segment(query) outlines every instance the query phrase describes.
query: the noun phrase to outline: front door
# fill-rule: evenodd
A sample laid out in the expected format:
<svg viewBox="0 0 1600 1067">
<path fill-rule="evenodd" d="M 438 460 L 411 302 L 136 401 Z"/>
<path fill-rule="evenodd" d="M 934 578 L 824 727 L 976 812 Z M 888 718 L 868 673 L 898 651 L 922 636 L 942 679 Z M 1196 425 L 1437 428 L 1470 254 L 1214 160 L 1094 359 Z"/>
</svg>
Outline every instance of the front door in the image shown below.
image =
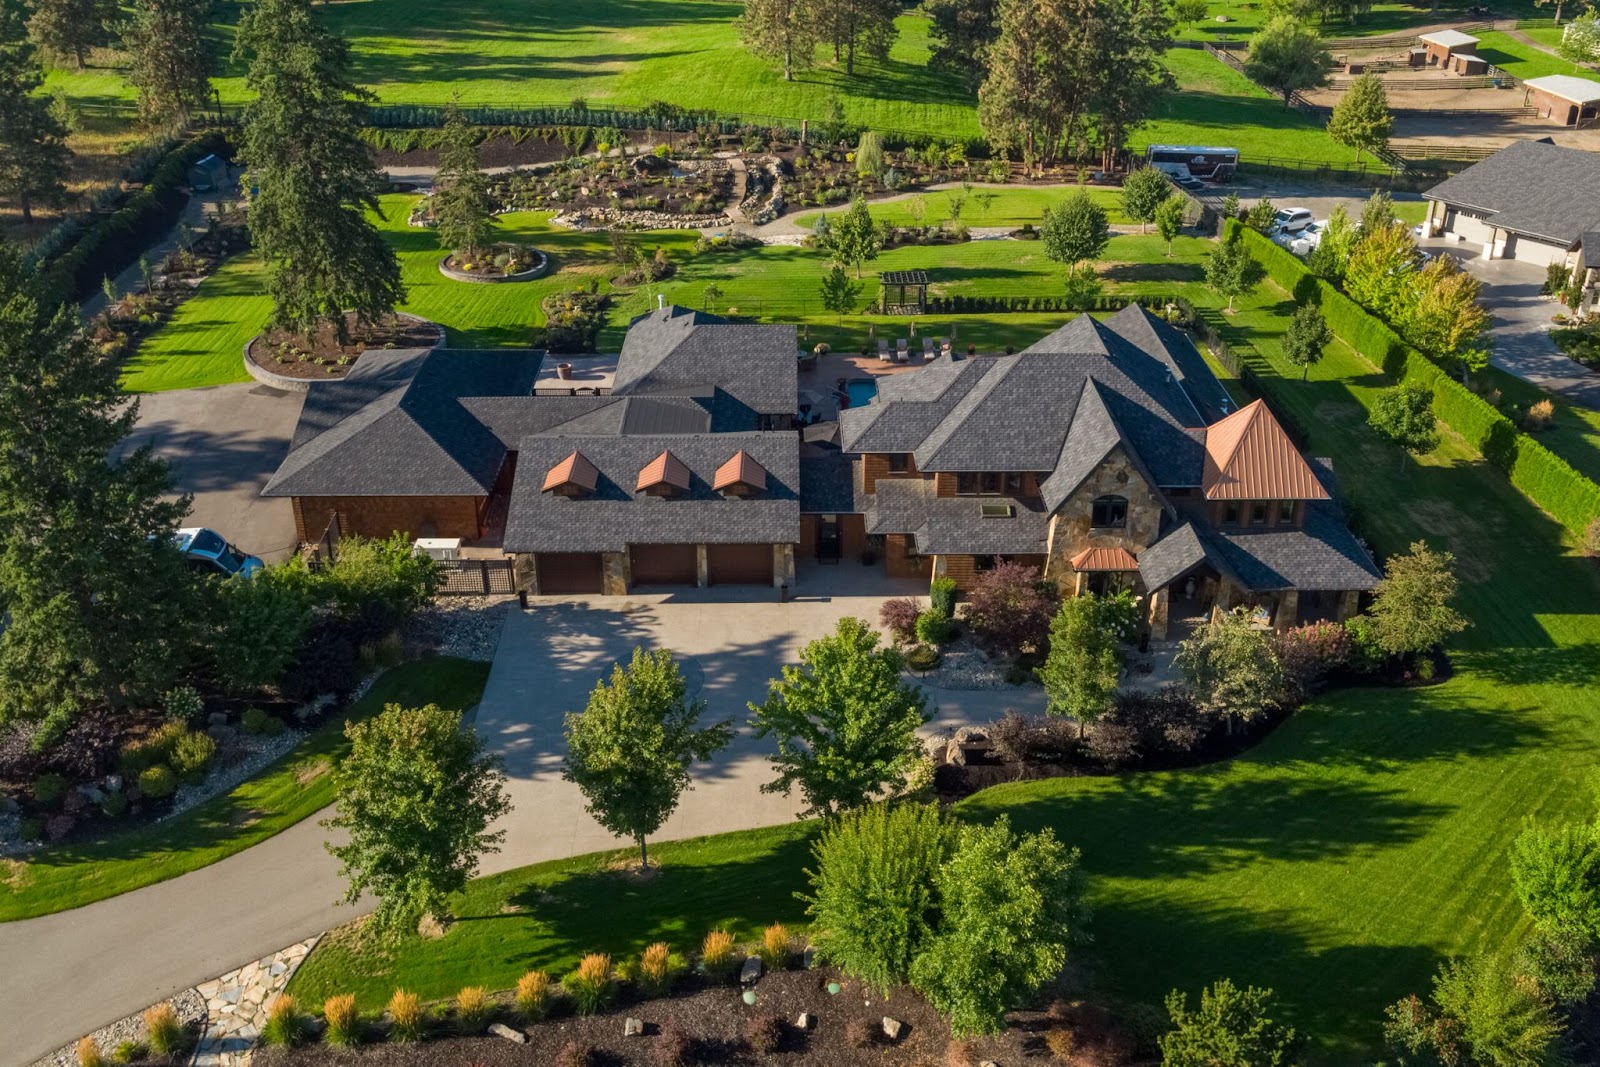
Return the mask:
<svg viewBox="0 0 1600 1067">
<path fill-rule="evenodd" d="M 834 515 L 818 515 L 817 520 L 816 560 L 823 563 L 838 563 L 842 556 L 842 547 L 838 517 Z"/>
</svg>

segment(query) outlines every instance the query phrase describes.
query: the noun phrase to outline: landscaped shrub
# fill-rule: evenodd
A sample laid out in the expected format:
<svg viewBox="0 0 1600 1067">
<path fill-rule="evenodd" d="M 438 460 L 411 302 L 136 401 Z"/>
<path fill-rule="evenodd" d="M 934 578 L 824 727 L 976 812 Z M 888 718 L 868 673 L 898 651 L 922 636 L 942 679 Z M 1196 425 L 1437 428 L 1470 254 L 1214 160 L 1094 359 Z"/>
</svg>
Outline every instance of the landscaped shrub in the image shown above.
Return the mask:
<svg viewBox="0 0 1600 1067">
<path fill-rule="evenodd" d="M 286 730 L 286 725 L 282 719 L 271 715 L 259 708 L 248 708 L 241 717 L 241 727 L 246 734 L 253 736 L 275 737 L 281 735 Z"/>
<path fill-rule="evenodd" d="M 456 1023 L 461 1032 L 468 1035 L 480 1033 L 487 1025 L 492 1009 L 492 1005 L 488 998 L 486 989 L 480 985 L 461 988 L 455 999 L 455 1015 Z"/>
<path fill-rule="evenodd" d="M 954 579 L 944 576 L 933 578 L 930 584 L 930 609 L 946 619 L 953 618 L 957 588 Z"/>
<path fill-rule="evenodd" d="M 906 665 L 914 671 L 925 672 L 935 669 L 939 666 L 942 657 L 938 649 L 928 644 L 919 643 L 911 648 L 906 655 Z"/>
<path fill-rule="evenodd" d="M 349 693 L 359 679 L 360 664 L 356 647 L 335 620 L 310 631 L 296 658 L 294 666 L 286 673 L 279 687 L 287 698 L 297 701 L 309 701 L 323 694 Z"/>
<path fill-rule="evenodd" d="M 758 952 L 765 968 L 770 971 L 786 970 L 792 957 L 793 938 L 787 927 L 779 922 L 765 928 Z"/>
<path fill-rule="evenodd" d="M 417 994 L 401 989 L 396 989 L 388 1002 L 387 1011 L 391 1023 L 390 1036 L 392 1040 L 402 1042 L 412 1042 L 420 1040 L 423 1036 L 425 1021 L 420 999 Z"/>
<path fill-rule="evenodd" d="M 137 777 L 144 769 L 168 763 L 179 740 L 189 732 L 187 725 L 181 722 L 166 722 L 143 738 L 125 745 L 118 754 L 119 771 L 126 777 Z"/>
<path fill-rule="evenodd" d="M 107 817 L 116 818 L 126 813 L 130 805 L 127 795 L 123 792 L 107 793 L 101 804 L 101 810 Z"/>
<path fill-rule="evenodd" d="M 917 600 L 913 598 L 892 598 L 885 601 L 880 608 L 880 624 L 897 643 L 909 643 L 915 635 L 917 621 L 922 610 Z"/>
<path fill-rule="evenodd" d="M 145 1058 L 147 1050 L 143 1044 L 135 1040 L 129 1039 L 121 1042 L 117 1045 L 112 1054 L 112 1062 L 121 1065 L 126 1065 Z"/>
<path fill-rule="evenodd" d="M 595 953 L 584 956 L 576 970 L 564 979 L 563 984 L 572 999 L 579 1015 L 591 1015 L 598 1011 L 609 998 L 612 982 L 612 965 L 609 955 Z"/>
<path fill-rule="evenodd" d="M 152 1055 L 165 1059 L 171 1059 L 184 1048 L 186 1035 L 178 1021 L 175 1010 L 170 1003 L 161 1003 L 143 1011 L 142 1020 L 145 1030 L 145 1046 Z"/>
<path fill-rule="evenodd" d="M 19 837 L 26 842 L 32 842 L 40 840 L 45 834 L 45 822 L 41 817 L 29 816 L 21 819 L 19 823 Z"/>
<path fill-rule="evenodd" d="M 164 712 L 169 720 L 193 725 L 204 715 L 204 704 L 198 692 L 190 686 L 179 686 L 167 692 L 164 696 L 162 702 Z"/>
<path fill-rule="evenodd" d="M 169 797 L 175 793 L 178 783 L 177 777 L 169 767 L 163 766 L 148 767 L 138 775 L 138 784 L 141 794 L 147 798 L 158 799 Z"/>
<path fill-rule="evenodd" d="M 701 956 L 701 968 L 706 977 L 714 981 L 726 980 L 733 972 L 738 963 L 734 938 L 728 931 L 719 929 L 709 932 L 703 941 Z"/>
<path fill-rule="evenodd" d="M 1521 968 L 1557 1004 L 1567 1006 L 1583 1003 L 1595 989 L 1597 943 L 1590 933 L 1576 924 L 1538 925 L 1527 942 L 1520 948 L 1517 958 Z"/>
<path fill-rule="evenodd" d="M 758 1055 L 765 1056 L 776 1052 L 781 1044 L 784 1030 L 783 1020 L 773 1014 L 758 1014 L 747 1019 L 745 1034 L 746 1041 L 752 1052 Z"/>
<path fill-rule="evenodd" d="M 637 967 L 637 979 L 641 988 L 647 995 L 656 996 L 666 992 L 671 985 L 673 974 L 672 960 L 669 946 L 664 942 L 657 942 L 648 946 L 641 955 Z"/>
<path fill-rule="evenodd" d="M 308 1035 L 306 1020 L 300 1010 L 296 999 L 291 995 L 285 993 L 277 995 L 269 1007 L 267 1020 L 262 1028 L 260 1038 L 263 1045 L 280 1047 L 293 1047 L 302 1043 Z"/>
<path fill-rule="evenodd" d="M 398 534 L 388 539 L 346 537 L 340 541 L 336 563 L 314 574 L 314 588 L 319 597 L 330 601 L 343 620 L 358 627 L 348 633 L 357 643 L 379 639 L 392 632 L 429 601 L 442 579 L 440 565 L 425 555 L 415 553 L 408 538 Z"/>
<path fill-rule="evenodd" d="M 582 1042 L 572 1041 L 563 1045 L 558 1052 L 555 1061 L 555 1067 L 593 1067 L 597 1060 L 597 1050 L 592 1046 Z"/>
<path fill-rule="evenodd" d="M 991 651 L 1013 659 L 1024 651 L 1037 651 L 1044 647 L 1059 598 L 1041 584 L 1038 568 L 1012 562 L 1003 562 L 979 574 L 968 597 L 967 621 L 980 645 Z"/>
<path fill-rule="evenodd" d="M 948 642 L 954 637 L 954 625 L 950 617 L 932 609 L 920 613 L 916 621 L 916 635 L 919 641 L 932 645 L 940 645 Z"/>
<path fill-rule="evenodd" d="M 514 1000 L 517 1012 L 525 1021 L 534 1022 L 543 1018 L 549 1010 L 550 984 L 548 976 L 544 971 L 529 971 L 520 977 L 516 985 Z"/>
<path fill-rule="evenodd" d="M 90 1036 L 85 1036 L 78 1043 L 75 1050 L 76 1061 L 79 1067 L 105 1067 L 106 1060 L 94 1038 Z"/>
<path fill-rule="evenodd" d="M 1278 654 L 1287 676 L 1303 692 L 1309 693 L 1316 690 L 1330 674 L 1348 664 L 1353 654 L 1353 643 L 1348 630 L 1341 624 L 1329 621 L 1320 621 L 1286 631 L 1278 637 Z"/>
<path fill-rule="evenodd" d="M 31 791 L 35 803 L 47 808 L 56 806 L 63 798 L 68 788 L 68 782 L 63 775 L 48 773 L 35 778 Z"/>
<path fill-rule="evenodd" d="M 1074 1033 L 1071 1029 L 1063 1026 L 1053 1026 L 1046 1031 L 1045 1038 L 1045 1044 L 1054 1059 L 1064 1062 L 1071 1062 L 1077 1050 L 1077 1044 Z"/>
<path fill-rule="evenodd" d="M 350 1047 L 358 1044 L 360 1023 L 356 1000 L 353 994 L 329 996 L 324 1003 L 323 1013 L 325 1024 L 324 1040 L 328 1045 L 338 1047 Z"/>
<path fill-rule="evenodd" d="M 652 1059 L 658 1067 L 688 1067 L 694 1056 L 695 1044 L 693 1039 L 676 1020 L 669 1019 L 661 1025 L 652 1050 Z"/>
<path fill-rule="evenodd" d="M 184 781 L 194 785 L 204 781 L 208 767 L 216 752 L 217 746 L 213 738 L 204 733 L 192 731 L 180 737 L 174 746 L 171 758 L 171 765 L 176 774 Z"/>
</svg>

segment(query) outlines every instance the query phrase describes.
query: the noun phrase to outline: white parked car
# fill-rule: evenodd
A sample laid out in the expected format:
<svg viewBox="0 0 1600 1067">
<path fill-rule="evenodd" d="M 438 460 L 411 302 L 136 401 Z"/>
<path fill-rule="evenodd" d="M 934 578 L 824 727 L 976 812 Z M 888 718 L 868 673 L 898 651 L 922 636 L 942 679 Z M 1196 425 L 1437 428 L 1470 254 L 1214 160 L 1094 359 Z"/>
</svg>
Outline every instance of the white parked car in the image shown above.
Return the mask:
<svg viewBox="0 0 1600 1067">
<path fill-rule="evenodd" d="M 1282 233 L 1292 234 L 1302 231 L 1314 221 L 1313 214 L 1309 209 L 1294 207 L 1285 207 L 1276 212 L 1271 232 L 1275 234 Z"/>
<path fill-rule="evenodd" d="M 1287 247 L 1290 252 L 1298 257 L 1304 258 L 1309 256 L 1320 244 L 1326 223 L 1326 221 L 1312 223 L 1296 234 L 1292 235 L 1291 240 Z"/>
</svg>

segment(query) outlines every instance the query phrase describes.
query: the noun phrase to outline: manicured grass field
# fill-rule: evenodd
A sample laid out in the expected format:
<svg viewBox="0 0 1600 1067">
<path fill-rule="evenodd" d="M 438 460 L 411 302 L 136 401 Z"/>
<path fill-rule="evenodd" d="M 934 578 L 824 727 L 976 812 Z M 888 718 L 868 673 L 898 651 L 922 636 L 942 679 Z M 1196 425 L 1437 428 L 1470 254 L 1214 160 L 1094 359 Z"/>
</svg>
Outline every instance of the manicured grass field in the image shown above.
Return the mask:
<svg viewBox="0 0 1600 1067">
<path fill-rule="evenodd" d="M 1224 975 L 1278 989 L 1293 1022 L 1312 1037 L 1314 1063 L 1373 1062 L 1384 1004 L 1426 985 L 1437 962 L 1449 954 L 1512 951 L 1525 926 L 1505 871 L 1505 850 L 1525 817 L 1583 817 L 1594 806 L 1582 784 L 1600 754 L 1600 623 L 1596 567 L 1577 553 L 1568 536 L 1451 433 L 1431 455 L 1414 459 L 1379 441 L 1365 425 L 1366 410 L 1383 379 L 1371 362 L 1337 345 L 1304 381 L 1281 361 L 1280 334 L 1293 303 L 1269 284 L 1226 317 L 1197 279 L 1205 244 L 1185 241 L 1175 264 L 1118 251 L 1148 248 L 1149 238 L 1115 239 L 1112 256 L 1161 266 L 1240 345 L 1277 402 L 1312 432 L 1311 452 L 1333 458 L 1349 508 L 1380 554 L 1394 553 L 1420 537 L 1455 553 L 1471 629 L 1453 644 L 1455 677 L 1430 689 L 1346 690 L 1317 699 L 1251 753 L 1226 764 L 1191 771 L 1011 784 L 984 792 L 957 809 L 966 818 L 1006 814 L 1023 827 L 1048 826 L 1083 850 L 1095 904 L 1094 943 L 1081 953 L 1087 975 L 1108 996 L 1155 1004 L 1172 987 L 1191 989 Z M 662 846 L 663 876 L 641 887 L 608 870 L 608 857 L 593 857 L 513 871 L 475 884 L 457 904 L 464 921 L 440 942 L 409 941 L 385 954 L 368 954 L 339 939 L 324 943 L 295 980 L 295 991 L 311 1001 L 348 988 L 375 1008 L 397 984 L 439 998 L 470 982 L 506 987 L 531 966 L 562 972 L 589 949 L 625 955 L 660 937 L 686 949 L 719 922 L 748 937 L 770 920 L 798 921 L 805 829 L 796 827 Z M 770 292 L 792 287 L 779 275 Z M 1045 324 L 1015 324 L 1018 334 Z"/>
<path fill-rule="evenodd" d="M 0 921 L 13 921 L 68 910 L 162 881 L 207 866 L 261 842 L 307 818 L 333 801 L 330 769 L 348 748 L 343 732 L 344 721 L 368 718 L 393 701 L 411 706 L 436 703 L 448 709 L 466 710 L 478 701 L 488 674 L 488 664 L 437 657 L 404 664 L 386 672 L 344 718 L 323 724 L 270 768 L 231 791 L 183 814 L 135 831 L 45 849 L 20 860 L 0 861 L 7 891 L 0 895 Z"/>
<path fill-rule="evenodd" d="M 1059 204 L 1077 190 L 1056 188 L 1045 189 L 1016 186 L 975 185 L 971 196 L 959 189 L 928 192 L 870 204 L 874 220 L 900 226 L 941 224 L 950 218 L 951 197 L 963 197 L 960 221 L 970 227 L 1020 226 L 1025 223 L 1038 224 L 1045 210 Z M 1091 197 L 1106 213 L 1112 224 L 1126 222 L 1117 189 L 1085 187 Z M 810 229 L 820 214 L 837 215 L 849 209 L 848 204 L 822 212 L 816 211 L 796 217 L 794 223 Z M 926 208 L 924 218 L 918 221 L 911 214 L 909 204 L 918 195 Z M 980 198 L 986 195 L 992 197 L 986 205 Z"/>
<path fill-rule="evenodd" d="M 1524 80 L 1554 74 L 1576 75 L 1596 79 L 1596 71 L 1579 66 L 1559 56 L 1549 54 L 1498 31 L 1479 32 L 1480 42 L 1477 54 L 1492 64 L 1505 70 L 1516 78 Z M 1547 42 L 1553 48 L 1559 39 L 1560 31 L 1550 31 L 1556 38 Z M 1528 35 L 1538 39 L 1547 32 L 1536 30 Z"/>
</svg>

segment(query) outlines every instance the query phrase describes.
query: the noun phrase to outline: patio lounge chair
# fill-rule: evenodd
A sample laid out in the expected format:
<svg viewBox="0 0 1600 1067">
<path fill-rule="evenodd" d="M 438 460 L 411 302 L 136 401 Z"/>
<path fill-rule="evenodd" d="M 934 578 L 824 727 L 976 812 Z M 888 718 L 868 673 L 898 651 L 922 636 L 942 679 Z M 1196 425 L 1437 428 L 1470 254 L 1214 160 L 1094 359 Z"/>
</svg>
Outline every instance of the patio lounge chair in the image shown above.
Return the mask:
<svg viewBox="0 0 1600 1067">
<path fill-rule="evenodd" d="M 922 349 L 924 360 L 930 360 L 934 357 L 935 351 L 934 339 L 925 335 L 922 339 Z"/>
<path fill-rule="evenodd" d="M 877 342 L 879 358 L 886 362 L 890 361 L 891 357 L 890 351 L 887 339 L 883 338 L 879 338 Z"/>
</svg>

